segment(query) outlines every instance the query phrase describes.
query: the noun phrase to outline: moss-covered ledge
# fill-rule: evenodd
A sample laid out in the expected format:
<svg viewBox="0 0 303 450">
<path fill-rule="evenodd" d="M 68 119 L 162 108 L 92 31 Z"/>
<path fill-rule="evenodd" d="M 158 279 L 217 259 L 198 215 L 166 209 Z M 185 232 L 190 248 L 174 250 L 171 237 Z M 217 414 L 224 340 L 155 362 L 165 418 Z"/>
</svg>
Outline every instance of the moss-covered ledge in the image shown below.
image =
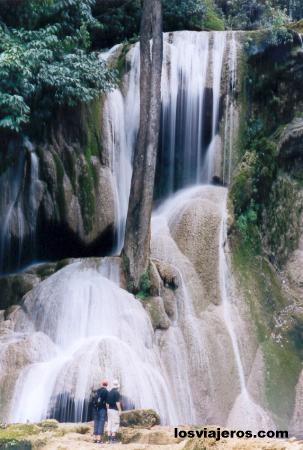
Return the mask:
<svg viewBox="0 0 303 450">
<path fill-rule="evenodd" d="M 293 299 L 288 296 L 284 288 L 283 281 L 276 270 L 264 256 L 258 255 L 253 247 L 236 234 L 230 235 L 231 259 L 234 275 L 241 293 L 249 308 L 251 321 L 254 325 L 256 337 L 263 354 L 265 366 L 264 374 L 265 392 L 265 405 L 273 414 L 277 425 L 281 427 L 287 427 L 292 417 L 295 399 L 295 389 L 303 364 L 302 352 L 295 344 L 292 334 L 296 330 L 297 320 L 292 313 Z"/>
</svg>

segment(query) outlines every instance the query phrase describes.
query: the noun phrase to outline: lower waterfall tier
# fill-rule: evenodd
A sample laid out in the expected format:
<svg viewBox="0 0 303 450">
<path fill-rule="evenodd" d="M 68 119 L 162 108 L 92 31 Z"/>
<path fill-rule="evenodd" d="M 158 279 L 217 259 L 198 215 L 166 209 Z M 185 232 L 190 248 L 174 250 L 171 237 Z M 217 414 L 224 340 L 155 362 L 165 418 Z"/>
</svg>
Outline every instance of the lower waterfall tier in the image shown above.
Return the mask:
<svg viewBox="0 0 303 450">
<path fill-rule="evenodd" d="M 154 213 L 152 223 L 152 258 L 150 275 L 153 296 L 140 301 L 120 287 L 120 258 L 84 260 L 69 265 L 43 281 L 25 296 L 22 306 L 12 311 L 6 321 L 0 322 L 1 338 L 0 357 L 2 361 L 0 375 L 2 396 L 5 400 L 1 406 L 1 420 L 20 421 L 36 421 L 46 417 L 55 417 L 68 421 L 86 420 L 88 416 L 88 401 L 91 390 L 105 376 L 111 379 L 119 377 L 125 402 L 138 408 L 152 408 L 159 412 L 162 422 L 169 424 L 192 423 L 213 423 L 240 426 L 243 422 L 243 399 L 247 395 L 251 404 L 255 404 L 241 384 L 250 374 L 256 349 L 253 334 L 248 334 L 244 310 L 239 309 L 238 301 L 227 265 L 224 277 L 226 286 L 222 286 L 222 258 L 225 258 L 223 236 L 226 207 L 226 188 L 211 186 L 199 186 L 182 191 L 166 202 Z M 258 405 L 252 411 L 250 427 L 272 425 L 270 416 Z M 232 324 L 227 324 L 226 306 L 232 317 Z M 236 328 L 237 343 L 233 342 L 231 327 Z"/>
</svg>

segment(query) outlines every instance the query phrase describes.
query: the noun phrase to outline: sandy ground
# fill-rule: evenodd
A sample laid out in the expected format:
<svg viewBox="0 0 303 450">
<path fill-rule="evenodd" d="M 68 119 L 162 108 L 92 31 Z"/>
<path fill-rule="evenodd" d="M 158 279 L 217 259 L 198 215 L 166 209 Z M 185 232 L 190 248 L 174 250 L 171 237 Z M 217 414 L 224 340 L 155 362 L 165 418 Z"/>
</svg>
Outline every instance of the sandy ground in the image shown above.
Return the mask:
<svg viewBox="0 0 303 450">
<path fill-rule="evenodd" d="M 44 446 L 44 450 L 96 450 L 100 449 L 123 450 L 195 450 L 278 450 L 303 450 L 303 440 L 292 439 L 286 440 L 253 439 L 249 440 L 231 439 L 226 439 L 216 442 L 213 440 L 193 439 L 176 440 L 173 436 L 173 429 L 165 427 L 156 426 L 151 429 L 123 429 L 123 441 L 132 441 L 128 443 L 106 444 L 93 444 L 93 439 L 90 433 L 82 435 L 77 433 L 68 433 L 63 436 L 50 439 L 48 443 Z"/>
</svg>

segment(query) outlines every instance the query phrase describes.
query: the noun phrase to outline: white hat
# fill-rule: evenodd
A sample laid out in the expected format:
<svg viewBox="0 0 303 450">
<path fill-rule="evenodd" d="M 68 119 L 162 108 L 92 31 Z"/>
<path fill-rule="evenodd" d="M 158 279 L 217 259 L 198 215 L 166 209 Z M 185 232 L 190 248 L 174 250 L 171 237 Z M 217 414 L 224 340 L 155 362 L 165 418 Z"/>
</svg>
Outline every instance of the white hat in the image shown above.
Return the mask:
<svg viewBox="0 0 303 450">
<path fill-rule="evenodd" d="M 116 378 L 113 382 L 113 387 L 115 388 L 119 388 L 120 386 L 119 382 Z"/>
</svg>

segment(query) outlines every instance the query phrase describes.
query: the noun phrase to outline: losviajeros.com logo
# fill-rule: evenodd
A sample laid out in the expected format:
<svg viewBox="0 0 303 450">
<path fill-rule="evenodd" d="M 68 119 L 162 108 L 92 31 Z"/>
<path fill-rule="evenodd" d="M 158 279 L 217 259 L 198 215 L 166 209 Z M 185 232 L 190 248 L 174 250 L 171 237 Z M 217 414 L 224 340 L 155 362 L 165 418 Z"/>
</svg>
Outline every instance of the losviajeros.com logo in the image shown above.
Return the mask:
<svg viewBox="0 0 303 450">
<path fill-rule="evenodd" d="M 209 429 L 207 428 L 191 430 L 185 430 L 174 428 L 174 434 L 175 438 L 207 438 L 211 439 L 212 438 L 218 441 L 222 438 L 261 438 L 288 439 L 288 431 L 275 430 L 277 431 L 269 430 L 267 431 L 261 430 L 255 433 L 250 430 L 242 431 L 244 430 L 222 430 L 219 426 L 215 429 Z"/>
</svg>

